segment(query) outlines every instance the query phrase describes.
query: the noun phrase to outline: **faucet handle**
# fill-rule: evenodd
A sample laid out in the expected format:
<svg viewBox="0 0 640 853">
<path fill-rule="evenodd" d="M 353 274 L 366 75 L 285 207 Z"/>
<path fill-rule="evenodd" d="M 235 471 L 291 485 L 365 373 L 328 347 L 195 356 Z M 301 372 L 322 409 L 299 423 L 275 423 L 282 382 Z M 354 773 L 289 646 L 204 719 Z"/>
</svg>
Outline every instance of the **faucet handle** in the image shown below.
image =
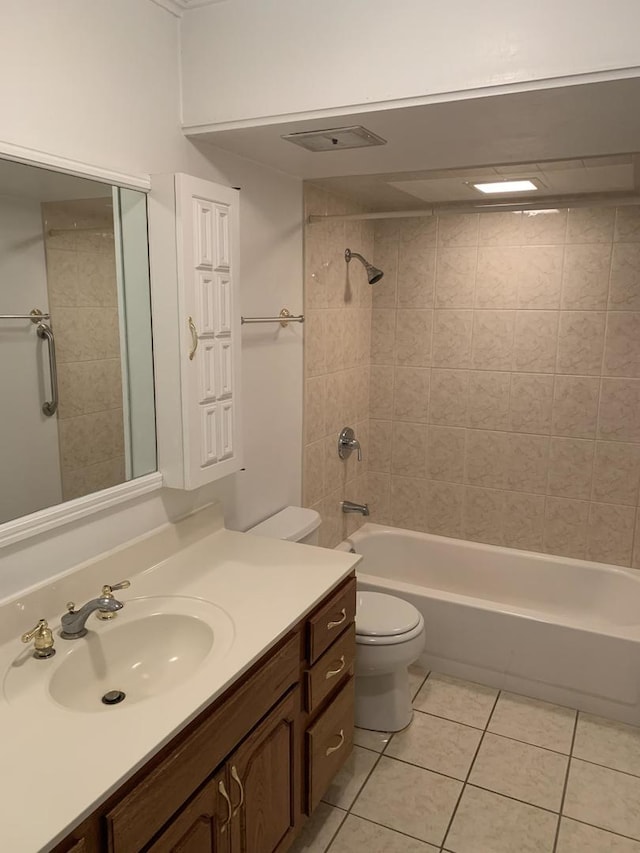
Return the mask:
<svg viewBox="0 0 640 853">
<path fill-rule="evenodd" d="M 103 585 L 102 590 L 102 597 L 112 597 L 112 593 L 119 590 L 128 588 L 132 585 L 129 580 L 124 580 L 112 585 Z"/>
<path fill-rule="evenodd" d="M 75 613 L 75 603 L 72 601 L 68 602 L 67 601 L 66 607 L 68 612 L 71 613 Z"/>
<path fill-rule="evenodd" d="M 28 643 L 34 640 L 34 649 L 33 656 L 38 659 L 44 659 L 50 657 L 55 654 L 53 634 L 45 619 L 40 619 L 37 625 L 32 629 L 21 636 L 22 643 Z"/>
</svg>

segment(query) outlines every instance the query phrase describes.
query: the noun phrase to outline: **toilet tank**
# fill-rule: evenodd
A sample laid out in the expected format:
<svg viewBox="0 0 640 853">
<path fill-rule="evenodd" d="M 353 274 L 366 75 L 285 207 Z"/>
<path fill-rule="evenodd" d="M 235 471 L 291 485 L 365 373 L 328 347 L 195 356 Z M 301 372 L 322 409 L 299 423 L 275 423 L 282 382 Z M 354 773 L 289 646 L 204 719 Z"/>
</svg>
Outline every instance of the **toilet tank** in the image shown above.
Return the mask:
<svg viewBox="0 0 640 853">
<path fill-rule="evenodd" d="M 259 524 L 251 528 L 246 532 L 254 535 L 298 542 L 304 544 L 319 545 L 319 529 L 321 521 L 321 517 L 315 510 L 292 506 L 288 506 Z"/>
</svg>

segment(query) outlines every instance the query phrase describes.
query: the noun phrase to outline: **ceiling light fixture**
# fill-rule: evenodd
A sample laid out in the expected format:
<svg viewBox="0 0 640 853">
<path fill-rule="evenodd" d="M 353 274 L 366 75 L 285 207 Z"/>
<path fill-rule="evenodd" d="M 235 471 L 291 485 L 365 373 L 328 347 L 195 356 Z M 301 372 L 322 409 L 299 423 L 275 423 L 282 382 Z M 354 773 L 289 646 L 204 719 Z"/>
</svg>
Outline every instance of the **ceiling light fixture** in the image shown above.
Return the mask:
<svg viewBox="0 0 640 853">
<path fill-rule="evenodd" d="M 496 194 L 537 191 L 539 188 L 533 180 L 527 179 L 520 179 L 518 180 L 511 180 L 491 182 L 472 183 L 473 188 L 485 194 Z"/>
</svg>

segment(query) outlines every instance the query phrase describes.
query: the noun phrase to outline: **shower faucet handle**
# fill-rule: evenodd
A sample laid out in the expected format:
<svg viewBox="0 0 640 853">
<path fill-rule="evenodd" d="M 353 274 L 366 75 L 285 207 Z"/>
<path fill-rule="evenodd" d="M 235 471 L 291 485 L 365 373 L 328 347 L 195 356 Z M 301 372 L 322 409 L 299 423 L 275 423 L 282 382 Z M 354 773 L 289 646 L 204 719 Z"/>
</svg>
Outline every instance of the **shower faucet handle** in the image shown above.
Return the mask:
<svg viewBox="0 0 640 853">
<path fill-rule="evenodd" d="M 359 462 L 362 461 L 362 450 L 359 442 L 355 437 L 355 431 L 350 427 L 345 427 L 341 432 L 338 439 L 338 454 L 340 458 L 344 460 L 348 458 L 354 449 L 357 450 L 357 458 Z"/>
</svg>

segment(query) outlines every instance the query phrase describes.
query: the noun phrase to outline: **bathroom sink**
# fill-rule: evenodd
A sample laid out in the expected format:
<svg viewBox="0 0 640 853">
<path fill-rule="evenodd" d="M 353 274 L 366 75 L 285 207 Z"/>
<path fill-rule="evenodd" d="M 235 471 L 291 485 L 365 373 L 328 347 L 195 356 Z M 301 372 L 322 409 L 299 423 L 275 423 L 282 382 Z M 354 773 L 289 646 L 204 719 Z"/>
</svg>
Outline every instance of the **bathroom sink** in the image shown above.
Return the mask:
<svg viewBox="0 0 640 853">
<path fill-rule="evenodd" d="M 5 678 L 4 693 L 9 702 L 16 704 L 37 681 L 43 683 L 51 699 L 68 709 L 82 712 L 113 711 L 165 693 L 176 688 L 196 673 L 204 664 L 223 657 L 231 647 L 234 635 L 233 622 L 225 611 L 205 601 L 181 597 L 150 598 L 129 600 L 116 619 L 106 623 L 91 618 L 86 627 L 91 629 L 85 637 L 66 641 L 56 636 L 56 656 L 44 662 L 22 655 L 14 661 Z"/>
</svg>

